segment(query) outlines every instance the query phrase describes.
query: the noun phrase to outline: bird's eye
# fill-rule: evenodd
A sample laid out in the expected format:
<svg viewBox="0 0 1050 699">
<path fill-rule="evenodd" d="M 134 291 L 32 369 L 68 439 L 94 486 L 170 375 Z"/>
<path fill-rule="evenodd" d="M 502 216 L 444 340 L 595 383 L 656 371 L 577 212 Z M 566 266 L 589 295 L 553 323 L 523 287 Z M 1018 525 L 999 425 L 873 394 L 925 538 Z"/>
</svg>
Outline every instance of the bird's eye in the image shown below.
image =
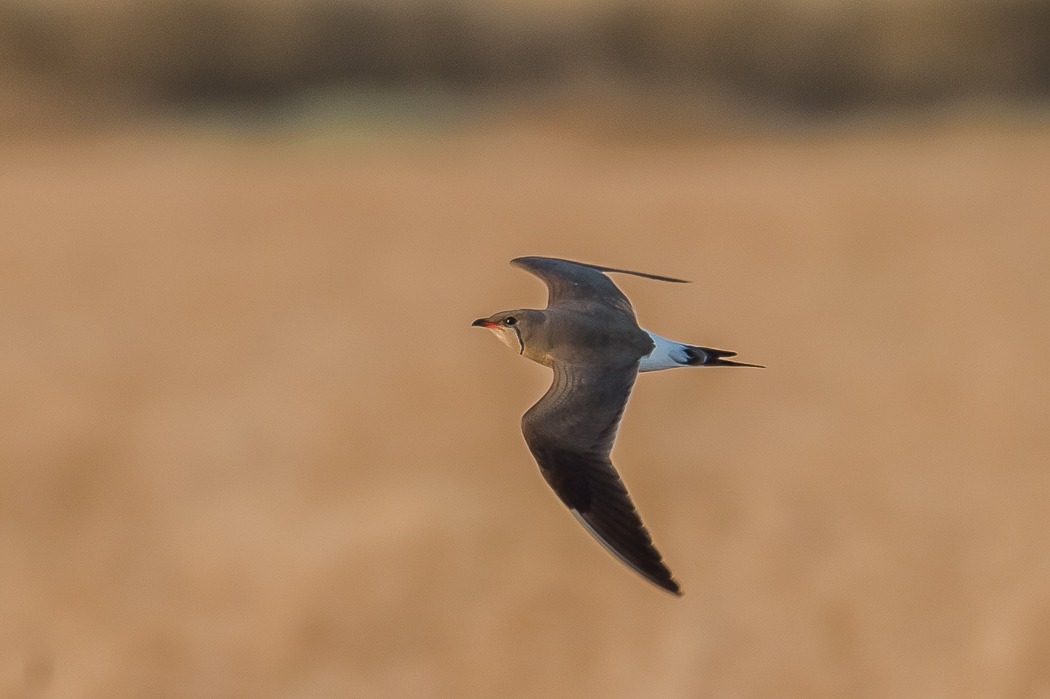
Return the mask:
<svg viewBox="0 0 1050 699">
<path fill-rule="evenodd" d="M 509 326 L 513 326 L 517 323 L 517 319 L 513 317 L 508 317 L 503 321 L 505 325 Z"/>
</svg>

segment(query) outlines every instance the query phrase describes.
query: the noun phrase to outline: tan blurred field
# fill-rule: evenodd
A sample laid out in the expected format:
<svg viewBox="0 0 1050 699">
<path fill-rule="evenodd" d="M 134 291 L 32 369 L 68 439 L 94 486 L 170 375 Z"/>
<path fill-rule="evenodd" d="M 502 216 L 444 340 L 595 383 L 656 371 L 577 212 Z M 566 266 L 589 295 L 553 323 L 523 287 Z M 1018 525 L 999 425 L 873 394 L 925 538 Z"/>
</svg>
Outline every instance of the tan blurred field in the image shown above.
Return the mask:
<svg viewBox="0 0 1050 699">
<path fill-rule="evenodd" d="M 1 146 L 0 179 L 0 697 L 170 698 L 471 697 L 1050 697 L 1050 272 L 1050 128 L 974 124 L 822 134 L 626 142 L 525 127 L 446 136 L 274 137 L 168 132 Z M 646 327 L 673 338 L 731 349 L 768 370 L 680 370 L 640 378 L 613 455 L 651 531 L 687 594 L 676 600 L 641 581 L 592 541 L 544 485 L 518 431 L 519 416 L 545 389 L 549 376 L 468 323 L 478 315 L 545 302 L 543 286 L 506 262 L 520 254 L 553 255 L 693 279 L 690 287 L 619 277 Z"/>
</svg>

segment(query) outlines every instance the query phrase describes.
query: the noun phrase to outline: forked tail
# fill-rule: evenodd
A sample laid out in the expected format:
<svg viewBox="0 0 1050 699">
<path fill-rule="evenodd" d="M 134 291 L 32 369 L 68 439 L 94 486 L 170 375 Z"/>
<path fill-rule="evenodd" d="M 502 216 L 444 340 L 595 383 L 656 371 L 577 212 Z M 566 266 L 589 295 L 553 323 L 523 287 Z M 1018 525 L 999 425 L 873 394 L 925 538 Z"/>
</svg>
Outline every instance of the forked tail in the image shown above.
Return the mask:
<svg viewBox="0 0 1050 699">
<path fill-rule="evenodd" d="M 736 356 L 736 352 L 715 349 L 711 348 L 696 346 L 685 346 L 685 351 L 688 358 L 686 364 L 690 366 L 736 366 L 760 368 L 766 368 L 761 365 L 740 362 L 724 359 L 728 357 Z"/>
</svg>

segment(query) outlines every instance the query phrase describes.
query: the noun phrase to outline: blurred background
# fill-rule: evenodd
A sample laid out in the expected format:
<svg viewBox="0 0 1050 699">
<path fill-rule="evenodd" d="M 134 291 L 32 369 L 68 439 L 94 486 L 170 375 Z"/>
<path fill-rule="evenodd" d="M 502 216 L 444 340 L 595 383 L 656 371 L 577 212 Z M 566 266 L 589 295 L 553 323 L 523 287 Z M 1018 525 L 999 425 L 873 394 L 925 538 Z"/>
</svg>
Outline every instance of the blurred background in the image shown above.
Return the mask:
<svg viewBox="0 0 1050 699">
<path fill-rule="evenodd" d="M 759 0 L 684 2 L 498 0 L 0 0 L 0 698 L 649 697 L 1050 697 L 1050 275 L 1050 3 L 1043 0 Z M 619 276 L 645 327 L 672 338 L 733 350 L 766 370 L 683 370 L 640 377 L 613 458 L 686 596 L 675 600 L 642 581 L 599 547 L 546 488 L 520 435 L 519 417 L 548 387 L 549 371 L 520 358 L 469 322 L 500 310 L 544 305 L 543 284 L 506 263 L 521 254 L 551 255 L 694 280 L 688 287 Z"/>
<path fill-rule="evenodd" d="M 344 119 L 356 110 L 404 111 L 394 95 L 411 96 L 415 106 L 461 110 L 478 102 L 527 105 L 605 101 L 643 113 L 677 111 L 694 123 L 698 116 L 785 113 L 806 117 L 964 103 L 1045 102 L 1050 91 L 1050 3 L 1045 0 L 660 0 L 578 0 L 566 3 L 532 0 L 1 0 L 0 5 L 0 83 L 4 96 L 0 122 L 6 130 L 191 111 L 211 107 L 239 108 L 254 120 L 308 118 L 327 111 Z"/>
</svg>

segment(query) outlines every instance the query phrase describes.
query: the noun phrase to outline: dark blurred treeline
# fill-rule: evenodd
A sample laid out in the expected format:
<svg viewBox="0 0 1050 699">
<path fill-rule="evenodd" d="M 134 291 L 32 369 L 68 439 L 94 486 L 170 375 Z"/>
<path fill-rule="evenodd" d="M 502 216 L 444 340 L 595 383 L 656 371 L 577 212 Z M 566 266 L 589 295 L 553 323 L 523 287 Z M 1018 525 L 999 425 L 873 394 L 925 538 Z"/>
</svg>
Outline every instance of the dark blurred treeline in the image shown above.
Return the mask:
<svg viewBox="0 0 1050 699">
<path fill-rule="evenodd" d="M 689 2 L 624 1 L 578 7 L 503 7 L 451 0 L 82 0 L 77 2 L 0 0 L 0 89 L 8 111 L 17 111 L 17 100 L 40 93 L 77 95 L 94 101 L 160 107 L 217 102 L 278 102 L 329 87 L 356 88 L 436 89 L 475 95 L 509 93 L 538 94 L 590 83 L 692 96 L 719 94 L 776 109 L 837 114 L 870 107 L 910 107 L 970 99 L 1044 98 L 1050 94 L 1050 0 L 953 0 L 793 3 L 764 0 Z"/>
</svg>

